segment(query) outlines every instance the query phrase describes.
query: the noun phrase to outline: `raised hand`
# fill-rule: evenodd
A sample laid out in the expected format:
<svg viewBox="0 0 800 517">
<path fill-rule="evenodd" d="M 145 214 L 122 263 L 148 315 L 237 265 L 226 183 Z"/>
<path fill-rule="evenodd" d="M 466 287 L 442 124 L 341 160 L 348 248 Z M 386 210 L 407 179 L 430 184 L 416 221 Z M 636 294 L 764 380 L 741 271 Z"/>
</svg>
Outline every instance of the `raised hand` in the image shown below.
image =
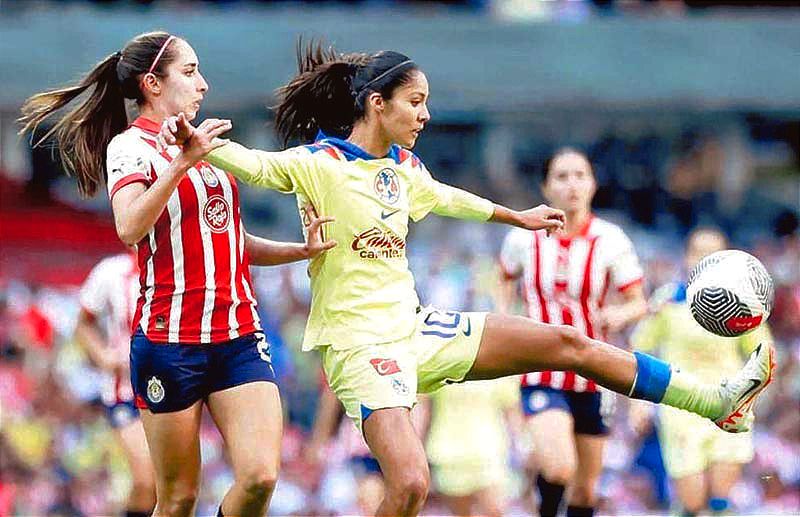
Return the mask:
<svg viewBox="0 0 800 517">
<path fill-rule="evenodd" d="M 217 138 L 232 128 L 231 121 L 226 119 L 207 119 L 194 128 L 182 112 L 178 115 L 166 118 L 162 124 L 157 140 L 158 146 L 164 148 L 170 145 L 177 145 L 182 147 L 182 154 L 192 161 L 198 161 L 211 151 L 226 144 L 229 140 Z"/>
<path fill-rule="evenodd" d="M 309 259 L 313 258 L 322 253 L 335 247 L 338 243 L 334 240 L 324 240 L 322 232 L 322 225 L 328 223 L 335 221 L 335 217 L 328 216 L 324 217 L 319 217 L 315 209 L 312 205 L 308 204 L 303 208 L 304 216 L 304 224 L 307 230 L 306 235 L 306 246 Z"/>
</svg>

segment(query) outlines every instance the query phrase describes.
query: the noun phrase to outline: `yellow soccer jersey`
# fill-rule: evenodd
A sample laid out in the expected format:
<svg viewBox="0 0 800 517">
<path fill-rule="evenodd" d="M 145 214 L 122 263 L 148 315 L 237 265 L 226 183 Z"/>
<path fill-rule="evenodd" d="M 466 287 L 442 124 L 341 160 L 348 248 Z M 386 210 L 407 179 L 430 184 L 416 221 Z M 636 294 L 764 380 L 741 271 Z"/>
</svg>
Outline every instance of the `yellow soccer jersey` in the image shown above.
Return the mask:
<svg viewBox="0 0 800 517">
<path fill-rule="evenodd" d="M 702 328 L 693 318 L 686 302 L 686 288 L 684 284 L 674 283 L 663 287 L 656 292 L 653 299 L 658 311 L 638 324 L 631 338 L 632 347 L 642 351 L 655 353 L 664 360 L 686 371 L 693 373 L 709 383 L 717 382 L 736 373 L 750 352 L 755 349 L 760 342 L 768 342 L 772 339 L 767 326 L 763 325 L 751 333 L 735 338 L 722 337 L 711 333 Z"/>
<path fill-rule="evenodd" d="M 494 205 L 487 200 L 435 181 L 417 157 L 407 150 L 394 146 L 387 157 L 375 158 L 349 142 L 334 138 L 327 138 L 312 144 L 278 152 L 251 151 L 233 142 L 214 151 L 206 158 L 216 166 L 222 166 L 245 182 L 286 193 L 295 193 L 299 208 L 310 202 L 320 216 L 334 216 L 336 221 L 325 226 L 325 239 L 336 239 L 338 246 L 312 260 L 309 268 L 312 292 L 312 303 L 303 343 L 303 350 L 329 345 L 336 349 L 347 349 L 355 346 L 392 342 L 409 337 L 415 330 L 415 313 L 419 303 L 406 256 L 409 217 L 416 222 L 432 211 L 442 215 L 485 221 L 491 217 Z"/>
</svg>

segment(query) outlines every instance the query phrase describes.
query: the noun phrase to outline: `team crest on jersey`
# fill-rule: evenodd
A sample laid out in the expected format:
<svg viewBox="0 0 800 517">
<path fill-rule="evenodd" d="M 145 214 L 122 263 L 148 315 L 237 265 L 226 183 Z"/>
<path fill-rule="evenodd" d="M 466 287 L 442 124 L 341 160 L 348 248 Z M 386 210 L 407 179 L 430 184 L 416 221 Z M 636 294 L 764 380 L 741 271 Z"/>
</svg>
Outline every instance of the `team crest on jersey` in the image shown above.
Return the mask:
<svg viewBox="0 0 800 517">
<path fill-rule="evenodd" d="M 400 183 L 396 173 L 392 168 L 383 168 L 376 174 L 374 186 L 376 192 L 380 199 L 388 204 L 392 204 L 396 203 L 400 196 Z"/>
<path fill-rule="evenodd" d="M 219 179 L 215 172 L 210 166 L 206 164 L 201 164 L 198 169 L 203 180 L 206 185 L 211 188 L 217 187 L 219 184 Z"/>
<path fill-rule="evenodd" d="M 231 209 L 225 198 L 220 195 L 215 195 L 208 198 L 202 211 L 203 220 L 213 233 L 223 233 L 227 231 L 230 225 L 231 217 Z"/>
<path fill-rule="evenodd" d="M 161 382 L 157 377 L 154 376 L 149 379 L 147 387 L 147 396 L 149 400 L 153 403 L 158 403 L 163 400 L 165 395 L 165 391 Z"/>
</svg>

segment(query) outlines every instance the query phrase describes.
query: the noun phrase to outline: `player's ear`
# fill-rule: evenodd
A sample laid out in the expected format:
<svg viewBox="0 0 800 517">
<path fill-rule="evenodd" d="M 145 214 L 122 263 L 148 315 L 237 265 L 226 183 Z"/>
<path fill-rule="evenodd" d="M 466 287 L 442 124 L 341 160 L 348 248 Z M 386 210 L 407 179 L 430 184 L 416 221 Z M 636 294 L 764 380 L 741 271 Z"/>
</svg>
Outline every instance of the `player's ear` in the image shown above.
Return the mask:
<svg viewBox="0 0 800 517">
<path fill-rule="evenodd" d="M 151 73 L 145 73 L 141 80 L 141 85 L 143 90 L 147 90 L 156 95 L 160 95 L 161 91 L 161 86 L 160 82 L 158 78 L 155 74 Z"/>
<path fill-rule="evenodd" d="M 377 92 L 373 92 L 368 96 L 367 100 L 369 104 L 373 106 L 376 111 L 381 112 L 385 109 L 385 103 L 383 98 L 381 94 Z"/>
</svg>

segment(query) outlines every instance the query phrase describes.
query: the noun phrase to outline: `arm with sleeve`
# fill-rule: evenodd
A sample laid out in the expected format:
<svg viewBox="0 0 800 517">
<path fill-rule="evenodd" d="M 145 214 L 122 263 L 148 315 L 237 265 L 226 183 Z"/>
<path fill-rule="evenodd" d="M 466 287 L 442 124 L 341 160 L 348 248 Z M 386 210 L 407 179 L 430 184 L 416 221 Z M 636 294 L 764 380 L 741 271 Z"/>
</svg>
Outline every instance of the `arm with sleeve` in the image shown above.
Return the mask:
<svg viewBox="0 0 800 517">
<path fill-rule="evenodd" d="M 284 193 L 295 193 L 303 190 L 307 182 L 312 160 L 311 156 L 302 148 L 294 148 L 278 152 L 271 152 L 249 149 L 235 142 L 231 142 L 214 150 L 205 157 L 213 165 L 229 172 L 244 182 L 258 187 L 275 190 Z"/>
<path fill-rule="evenodd" d="M 439 182 L 434 179 L 423 165 L 420 165 L 420 174 L 414 188 L 411 204 L 411 217 L 414 221 L 418 221 L 425 217 L 431 211 L 439 215 L 461 219 L 485 222 L 489 220 L 494 213 L 494 204 L 490 201 L 468 192 Z"/>
<path fill-rule="evenodd" d="M 643 271 L 631 240 L 620 230 L 616 235 L 614 241 L 614 248 L 616 252 L 610 264 L 610 277 L 612 285 L 619 291 L 623 291 L 629 287 L 642 281 L 643 277 Z"/>
</svg>

